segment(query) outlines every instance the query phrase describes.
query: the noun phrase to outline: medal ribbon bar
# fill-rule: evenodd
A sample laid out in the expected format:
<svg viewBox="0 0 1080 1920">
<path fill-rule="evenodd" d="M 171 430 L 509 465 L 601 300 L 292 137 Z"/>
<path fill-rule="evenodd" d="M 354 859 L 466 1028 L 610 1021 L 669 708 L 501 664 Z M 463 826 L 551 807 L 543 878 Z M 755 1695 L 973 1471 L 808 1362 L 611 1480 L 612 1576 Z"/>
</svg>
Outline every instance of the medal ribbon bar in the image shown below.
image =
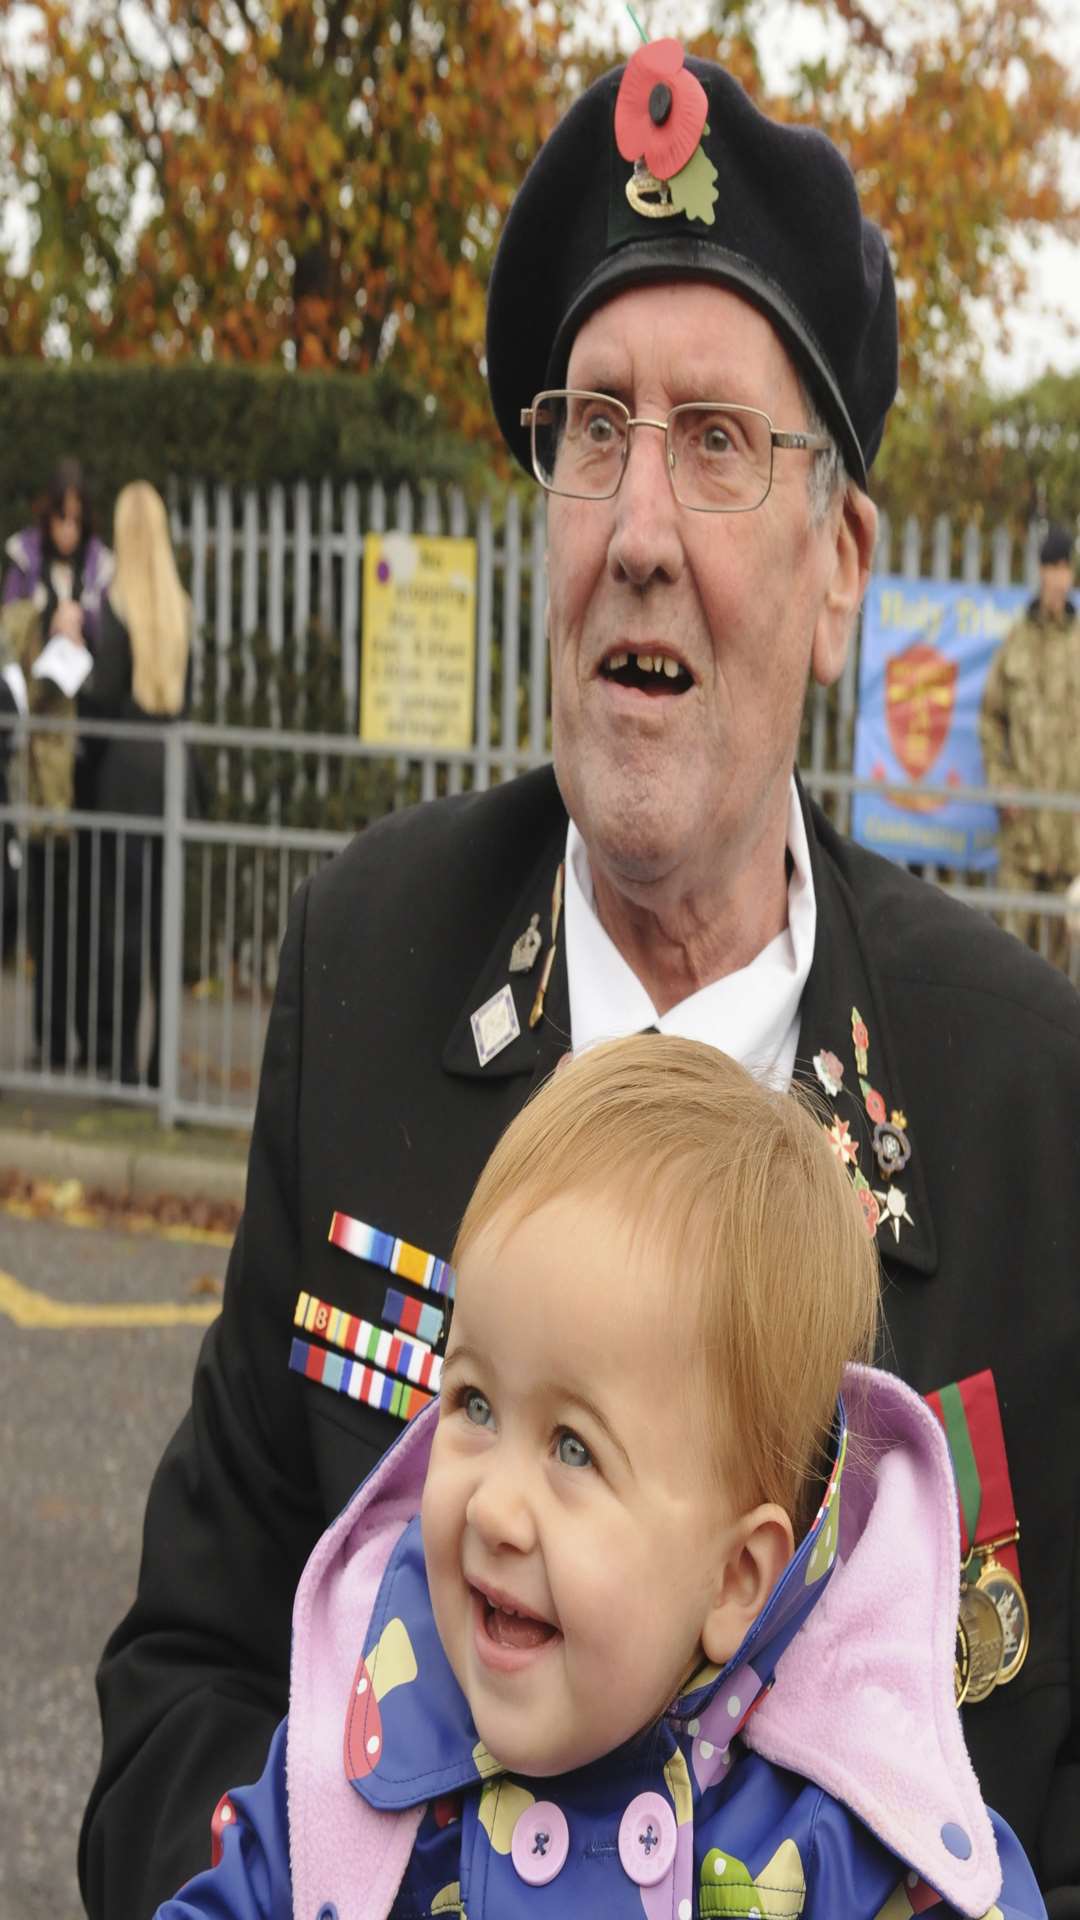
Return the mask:
<svg viewBox="0 0 1080 1920">
<path fill-rule="evenodd" d="M 295 1338 L 292 1343 L 289 1361 L 290 1369 L 333 1390 L 405 1421 L 410 1420 L 430 1402 L 432 1395 L 402 1380 L 394 1380 L 372 1367 Z"/>
<path fill-rule="evenodd" d="M 973 1549 L 994 1547 L 996 1558 L 1018 1582 L 1020 1577 L 1017 1547 L 1018 1527 L 995 1382 L 992 1371 L 988 1369 L 926 1395 L 928 1403 L 946 1433 L 957 1481 L 960 1510 L 961 1559 L 966 1560 Z"/>
<path fill-rule="evenodd" d="M 390 1331 L 301 1292 L 294 1311 L 294 1324 L 309 1333 L 316 1333 L 332 1345 L 409 1380 L 413 1384 L 437 1392 L 440 1382 L 442 1362 L 425 1343 Z"/>
<path fill-rule="evenodd" d="M 328 1237 L 330 1243 L 353 1256 L 383 1267 L 398 1277 L 436 1294 L 453 1297 L 455 1284 L 453 1271 L 446 1262 L 402 1240 L 336 1210 L 332 1216 Z"/>
</svg>

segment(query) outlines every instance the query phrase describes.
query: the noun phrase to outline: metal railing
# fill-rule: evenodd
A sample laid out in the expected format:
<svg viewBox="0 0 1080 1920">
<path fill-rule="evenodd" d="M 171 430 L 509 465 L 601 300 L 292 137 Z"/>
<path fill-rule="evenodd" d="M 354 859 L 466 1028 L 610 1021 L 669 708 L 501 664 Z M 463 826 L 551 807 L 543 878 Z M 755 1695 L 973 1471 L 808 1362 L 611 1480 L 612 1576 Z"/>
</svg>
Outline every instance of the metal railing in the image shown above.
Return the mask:
<svg viewBox="0 0 1080 1920">
<path fill-rule="evenodd" d="M 342 736 L 183 724 L 149 726 L 0 717 L 0 753 L 15 727 L 17 743 L 37 731 L 160 745 L 162 811 L 138 816 L 34 806 L 18 785 L 19 745 L 7 761 L 14 795 L 0 810 L 0 920 L 5 930 L 5 959 L 0 975 L 0 1088 L 122 1101 L 156 1111 L 163 1127 L 188 1122 L 242 1128 L 250 1124 L 282 937 L 293 892 L 371 818 L 390 807 L 481 786 L 544 761 L 535 749 L 420 754 L 376 748 Z M 286 797 L 294 791 L 296 766 L 313 758 L 335 770 L 314 808 L 321 819 L 338 804 L 334 827 L 274 818 L 199 818 L 188 805 L 191 755 L 237 760 L 247 773 L 267 757 L 280 769 Z M 1068 904 L 1060 894 L 1006 892 L 980 876 L 955 876 L 936 868 L 925 877 L 1007 923 L 1018 914 L 1034 916 L 1037 947 L 1072 968 L 1077 956 L 1063 933 Z M 1080 796 L 925 785 L 919 796 L 1078 813 Z M 811 763 L 803 770 L 807 788 L 835 816 L 845 817 L 852 794 L 879 786 Z"/>
</svg>

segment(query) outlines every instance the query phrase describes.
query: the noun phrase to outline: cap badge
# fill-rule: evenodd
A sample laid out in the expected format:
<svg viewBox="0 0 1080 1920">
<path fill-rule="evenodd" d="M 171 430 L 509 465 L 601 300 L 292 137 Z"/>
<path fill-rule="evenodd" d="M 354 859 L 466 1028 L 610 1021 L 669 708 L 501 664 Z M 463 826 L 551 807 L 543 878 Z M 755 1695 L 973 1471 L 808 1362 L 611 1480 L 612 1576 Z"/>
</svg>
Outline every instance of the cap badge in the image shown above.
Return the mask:
<svg viewBox="0 0 1080 1920">
<path fill-rule="evenodd" d="M 635 211 L 648 218 L 665 218 L 679 213 L 708 225 L 714 224 L 716 170 L 700 142 L 707 131 L 708 100 L 703 86 L 684 65 L 685 55 L 681 42 L 668 37 L 639 46 L 626 64 L 616 99 L 614 122 L 616 144 L 622 159 L 634 163 L 634 172 L 626 186 L 626 198 Z"/>
</svg>

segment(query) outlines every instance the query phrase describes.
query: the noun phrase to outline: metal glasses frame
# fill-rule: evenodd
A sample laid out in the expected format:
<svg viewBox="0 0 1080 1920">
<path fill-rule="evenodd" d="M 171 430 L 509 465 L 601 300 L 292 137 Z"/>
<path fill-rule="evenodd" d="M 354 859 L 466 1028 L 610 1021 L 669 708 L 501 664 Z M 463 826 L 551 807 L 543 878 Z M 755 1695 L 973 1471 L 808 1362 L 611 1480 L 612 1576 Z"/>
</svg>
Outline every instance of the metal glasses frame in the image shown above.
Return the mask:
<svg viewBox="0 0 1080 1920">
<path fill-rule="evenodd" d="M 664 419 L 632 415 L 624 403 L 609 395 L 592 390 L 572 389 L 554 389 L 537 392 L 530 406 L 520 409 L 520 425 L 530 427 L 531 460 L 534 474 L 544 490 L 562 497 L 589 500 L 608 500 L 617 493 L 627 466 L 633 429 L 640 426 L 655 428 L 664 434 L 668 475 L 676 503 L 690 511 L 713 513 L 737 513 L 757 510 L 767 498 L 773 483 L 773 450 L 825 451 L 833 444 L 830 436 L 775 428 L 770 416 L 760 409 L 725 401 L 702 400 L 682 403 L 671 409 Z M 744 506 L 703 506 L 680 499 L 676 480 L 676 459 L 669 435 L 670 422 L 681 413 L 712 407 L 719 411 L 752 417 L 765 423 L 770 439 L 770 461 L 767 482 L 759 500 Z M 545 400 L 598 399 L 624 415 L 626 428 L 622 459 L 614 485 L 600 493 L 580 493 L 552 485 L 541 472 L 536 443 L 539 410 Z"/>
</svg>

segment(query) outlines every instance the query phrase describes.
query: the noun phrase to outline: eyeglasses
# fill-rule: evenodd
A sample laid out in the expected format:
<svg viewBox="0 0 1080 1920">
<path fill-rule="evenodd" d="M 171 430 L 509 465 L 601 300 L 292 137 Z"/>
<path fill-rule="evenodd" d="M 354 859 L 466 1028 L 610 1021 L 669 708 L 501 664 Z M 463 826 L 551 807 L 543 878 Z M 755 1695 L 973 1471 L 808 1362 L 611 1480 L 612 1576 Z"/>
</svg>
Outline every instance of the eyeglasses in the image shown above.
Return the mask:
<svg viewBox="0 0 1080 1920">
<path fill-rule="evenodd" d="M 531 406 L 521 410 L 521 425 L 531 427 L 532 468 L 541 485 L 551 493 L 579 499 L 609 499 L 618 491 L 627 463 L 633 429 L 646 425 L 664 433 L 668 473 L 676 500 L 684 507 L 703 512 L 746 512 L 761 506 L 772 486 L 774 449 L 822 452 L 833 444 L 827 435 L 775 430 L 769 415 L 757 409 L 716 400 L 678 404 L 664 419 L 634 418 L 624 404 L 610 396 L 583 390 L 549 390 L 536 395 Z"/>
</svg>

